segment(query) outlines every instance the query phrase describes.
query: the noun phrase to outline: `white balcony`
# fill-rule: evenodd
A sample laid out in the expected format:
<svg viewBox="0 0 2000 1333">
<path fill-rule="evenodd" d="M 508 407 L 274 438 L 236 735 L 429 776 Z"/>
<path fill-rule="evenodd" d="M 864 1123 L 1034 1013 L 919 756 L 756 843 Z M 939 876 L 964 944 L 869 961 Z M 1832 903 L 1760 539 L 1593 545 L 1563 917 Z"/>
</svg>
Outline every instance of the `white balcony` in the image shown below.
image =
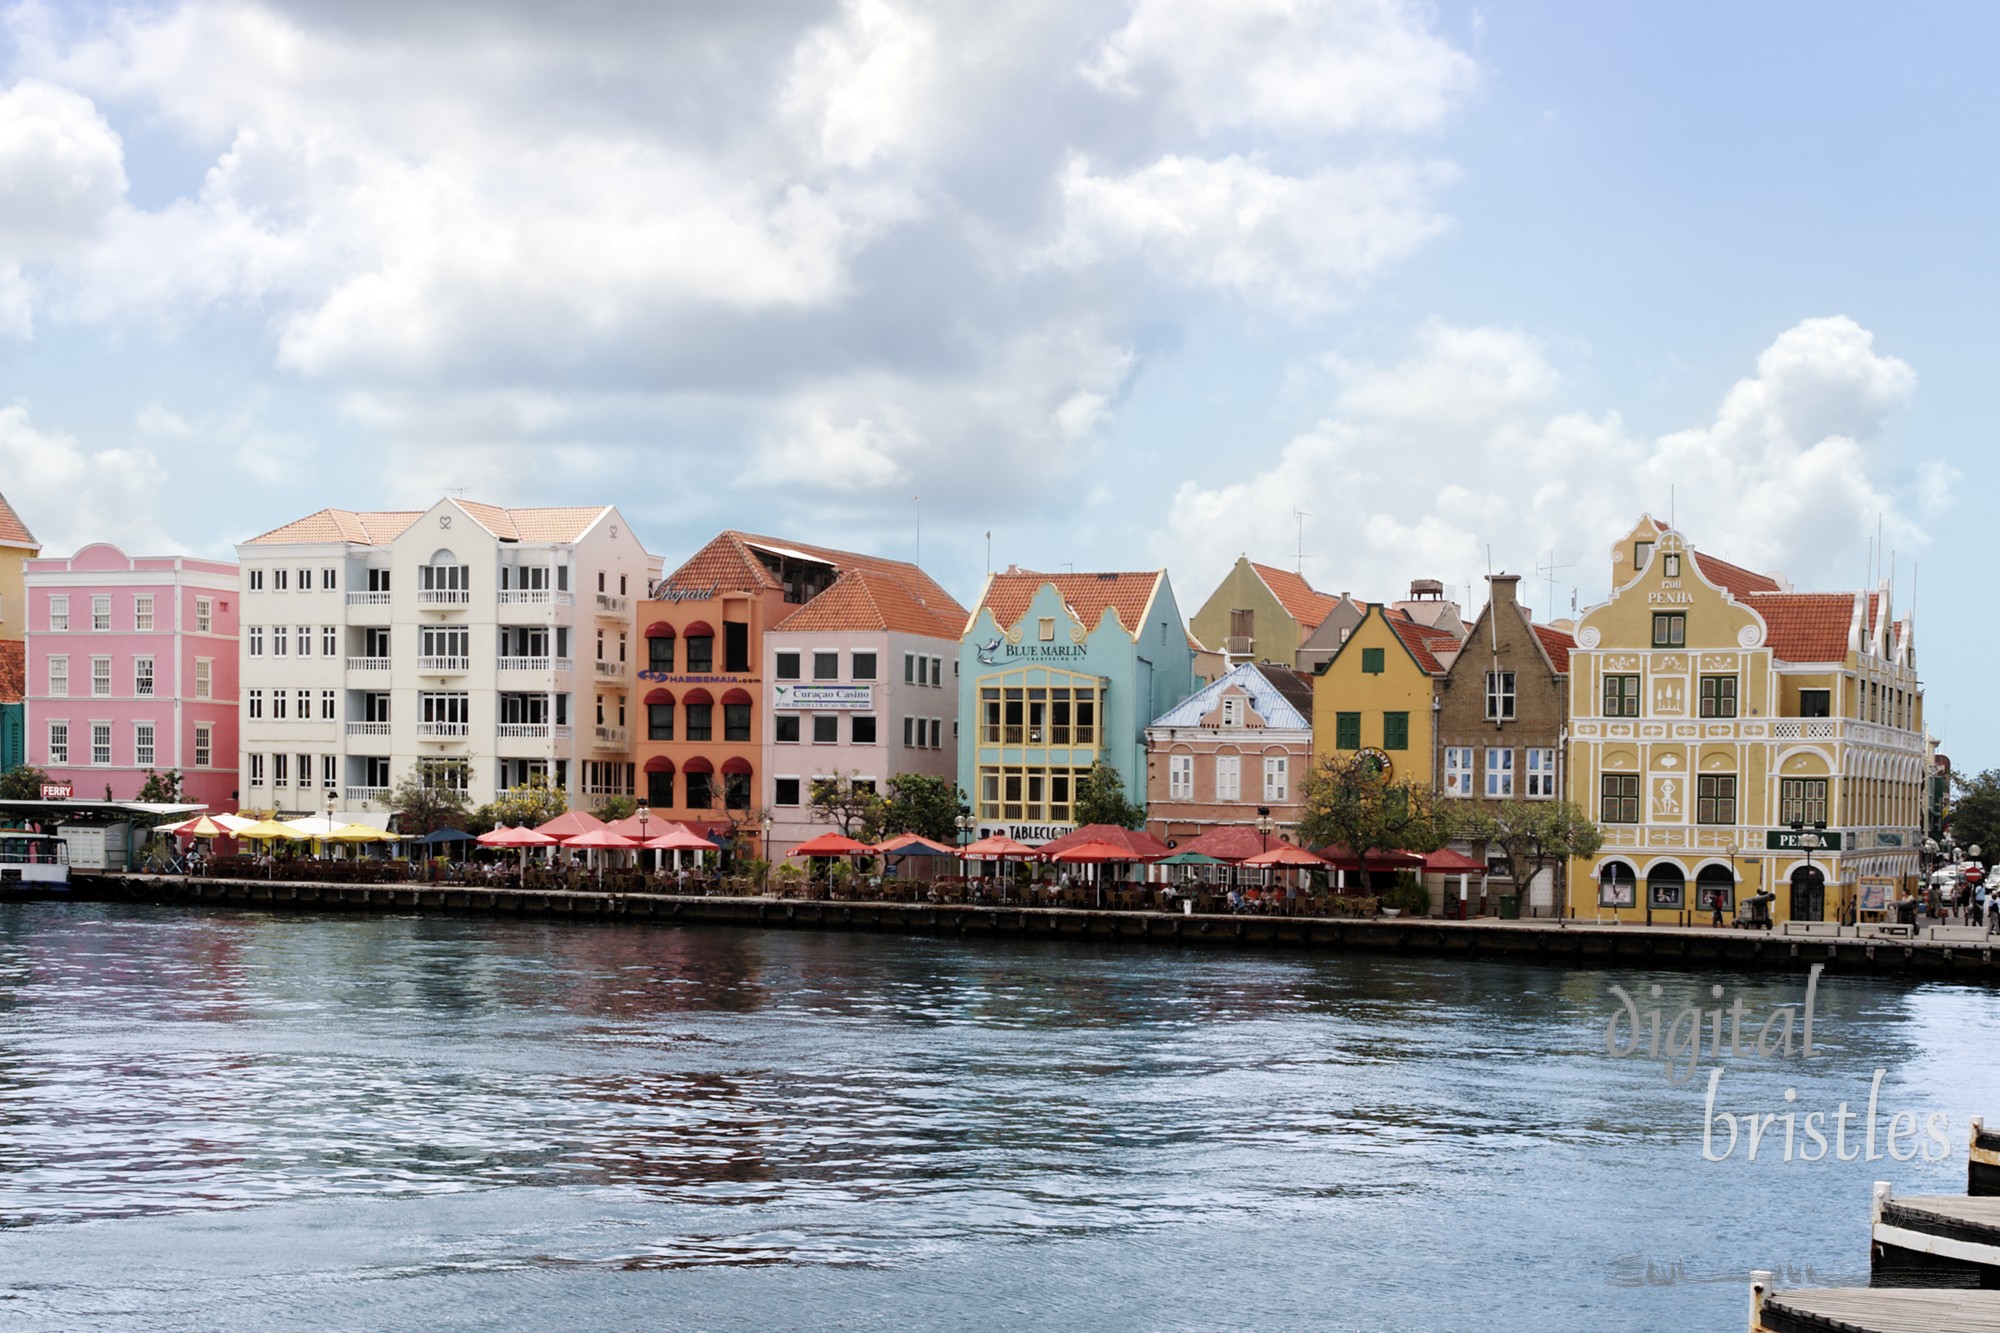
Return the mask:
<svg viewBox="0 0 2000 1333">
<path fill-rule="evenodd" d="M 551 660 L 552 670 L 558 673 L 567 673 L 574 670 L 574 659 L 558 657 Z"/>
<path fill-rule="evenodd" d="M 511 671 L 548 672 L 551 668 L 552 659 L 547 656 L 517 656 L 503 655 L 497 658 L 498 671 Z"/>
<path fill-rule="evenodd" d="M 461 608 L 469 605 L 471 596 L 468 589 L 424 589 L 419 591 L 418 602 L 420 607 L 439 609 Z"/>
<path fill-rule="evenodd" d="M 603 593 L 596 593 L 595 598 L 596 611 L 601 615 L 616 616 L 624 616 L 630 609 L 630 599 L 626 596 Z"/>
<path fill-rule="evenodd" d="M 418 669 L 421 674 L 432 675 L 461 674 L 469 671 L 469 658 L 461 656 L 426 656 L 418 658 Z"/>
<path fill-rule="evenodd" d="M 496 726 L 496 736 L 501 739 L 546 739 L 550 737 L 550 724 L 511 724 L 503 723 Z"/>
<path fill-rule="evenodd" d="M 347 669 L 351 671 L 387 671 L 391 669 L 392 659 L 386 656 L 375 657 L 364 656 L 347 658 Z"/>
<path fill-rule="evenodd" d="M 386 802 L 388 791 L 387 787 L 349 786 L 345 788 L 345 801 L 350 806 L 364 806 Z"/>
<path fill-rule="evenodd" d="M 554 594 L 550 589 L 504 589 L 498 593 L 498 603 L 503 606 L 528 605 L 549 605 Z"/>
<path fill-rule="evenodd" d="M 391 732 L 391 724 L 386 721 L 351 721 L 346 724 L 346 735 L 351 736 L 389 736 Z"/>
<path fill-rule="evenodd" d="M 628 729 L 623 727 L 596 726 L 594 739 L 596 746 L 603 748 L 622 748 L 628 744 Z"/>
<path fill-rule="evenodd" d="M 418 724 L 417 731 L 419 739 L 439 741 L 463 740 L 469 736 L 469 724 L 461 722 L 425 722 Z"/>
<path fill-rule="evenodd" d="M 346 595 L 346 605 L 353 607 L 364 607 L 375 606 L 386 607 L 390 605 L 391 595 L 388 591 L 349 591 Z"/>
</svg>

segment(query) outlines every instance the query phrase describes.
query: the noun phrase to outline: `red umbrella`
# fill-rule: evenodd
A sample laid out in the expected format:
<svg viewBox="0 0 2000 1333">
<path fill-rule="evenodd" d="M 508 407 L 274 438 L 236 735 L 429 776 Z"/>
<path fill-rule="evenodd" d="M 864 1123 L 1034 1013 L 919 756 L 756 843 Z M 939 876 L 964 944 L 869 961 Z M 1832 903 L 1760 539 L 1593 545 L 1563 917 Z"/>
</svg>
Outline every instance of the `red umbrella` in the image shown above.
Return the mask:
<svg viewBox="0 0 2000 1333">
<path fill-rule="evenodd" d="M 1037 854 L 1035 849 L 1003 835 L 995 834 L 966 845 L 959 853 L 965 859 L 999 860 L 1012 859 L 1031 859 Z"/>
<path fill-rule="evenodd" d="M 928 849 L 932 852 L 945 855 L 957 855 L 956 849 L 913 833 L 906 833 L 875 845 L 873 850 L 879 853 L 892 854 L 911 851 L 919 848 Z"/>
<path fill-rule="evenodd" d="M 874 848 L 837 832 L 829 831 L 794 848 L 791 856 L 844 856 L 873 854 Z"/>
<path fill-rule="evenodd" d="M 554 845 L 558 840 L 536 830 L 523 827 L 506 827 L 502 826 L 478 836 L 477 841 L 482 845 L 490 847 L 534 847 Z"/>
<path fill-rule="evenodd" d="M 1110 862 L 1135 862 L 1152 860 L 1158 858 L 1106 842 L 1092 841 L 1053 854 L 1049 859 L 1053 862 L 1083 864 L 1100 864 Z"/>
<path fill-rule="evenodd" d="M 1245 859 L 1241 864 L 1252 867 L 1285 865 L 1322 867 L 1327 863 L 1320 857 L 1307 850 L 1288 843 L 1281 843 L 1267 851 Z"/>
<path fill-rule="evenodd" d="M 652 838 L 641 844 L 644 848 L 659 851 L 681 851 L 712 852 L 718 850 L 716 844 L 678 824 L 672 824 L 667 832 Z"/>
<path fill-rule="evenodd" d="M 631 849 L 640 846 L 637 840 L 611 831 L 607 828 L 601 827 L 560 839 L 563 846 L 571 848 L 602 849 Z"/>
<path fill-rule="evenodd" d="M 584 811 L 571 810 L 548 821 L 537 827 L 537 831 L 547 834 L 560 842 L 576 835 L 605 827 L 604 822 Z"/>
</svg>

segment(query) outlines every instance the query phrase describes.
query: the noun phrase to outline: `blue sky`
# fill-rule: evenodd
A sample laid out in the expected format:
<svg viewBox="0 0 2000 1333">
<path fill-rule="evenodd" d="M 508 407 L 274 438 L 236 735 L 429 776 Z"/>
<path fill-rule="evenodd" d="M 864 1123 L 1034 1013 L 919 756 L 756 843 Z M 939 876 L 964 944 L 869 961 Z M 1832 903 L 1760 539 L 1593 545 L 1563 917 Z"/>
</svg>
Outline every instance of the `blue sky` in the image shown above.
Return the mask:
<svg viewBox="0 0 2000 1333">
<path fill-rule="evenodd" d="M 53 550 L 93 539 L 212 553 L 317 506 L 418 507 L 449 487 L 500 503 L 617 502 L 669 563 L 731 524 L 908 555 L 921 499 L 923 562 L 969 601 L 987 560 L 1053 569 L 1167 566 L 1191 608 L 1238 552 L 1290 564 L 1303 520 L 1305 571 L 1324 588 L 1383 596 L 1422 576 L 1473 587 L 1491 566 L 1530 573 L 1554 553 L 1556 610 L 1605 595 L 1607 543 L 1642 511 L 1675 515 L 1695 545 L 1817 590 L 1855 586 L 1881 530 L 1907 607 L 1912 569 L 1933 724 L 1962 766 L 2000 763 L 1978 684 L 1985 629 L 1981 498 L 1994 482 L 1982 392 L 1995 362 L 1990 52 L 2000 18 L 1989 6 L 1414 4 L 1393 0 L 1100 0 L 1007 5 L 796 0 L 731 10 L 601 1 L 547 20 L 529 3 L 14 5 L 0 35 L 0 485 Z"/>
</svg>

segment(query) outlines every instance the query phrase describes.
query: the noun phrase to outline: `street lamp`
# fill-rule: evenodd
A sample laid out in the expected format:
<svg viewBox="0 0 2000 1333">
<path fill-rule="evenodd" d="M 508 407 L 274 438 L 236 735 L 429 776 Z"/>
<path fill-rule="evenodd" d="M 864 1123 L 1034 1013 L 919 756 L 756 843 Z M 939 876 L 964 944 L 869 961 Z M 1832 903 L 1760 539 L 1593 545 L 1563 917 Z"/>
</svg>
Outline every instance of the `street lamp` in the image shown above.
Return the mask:
<svg viewBox="0 0 2000 1333">
<path fill-rule="evenodd" d="M 648 839 L 648 827 L 651 815 L 649 805 L 642 801 L 638 806 L 636 812 L 641 831 L 640 840 L 643 845 Z M 655 861 L 657 869 L 657 854 L 656 852 Z"/>
<path fill-rule="evenodd" d="M 336 794 L 334 788 L 327 788 L 324 793 L 324 799 L 327 822 L 327 833 L 330 839 L 322 842 L 323 858 L 330 859 L 332 847 L 330 836 L 333 830 L 333 824 L 336 800 Z"/>
<path fill-rule="evenodd" d="M 1813 820 L 1810 831 L 1806 829 L 1803 820 L 1793 820 L 1790 825 L 1797 837 L 1798 846 L 1806 852 L 1806 881 L 1809 888 L 1815 884 L 1815 873 L 1812 863 L 1812 853 L 1824 844 L 1820 834 L 1826 829 L 1826 822 L 1822 820 Z M 1820 906 L 1822 914 L 1824 901 L 1822 895 Z M 1823 875 L 1819 880 L 1823 885 Z"/>
<path fill-rule="evenodd" d="M 771 838 L 774 820 L 767 811 L 760 819 L 762 839 L 760 847 L 761 859 L 764 863 L 760 893 L 768 893 L 772 855 Z"/>
<path fill-rule="evenodd" d="M 966 878 L 966 864 L 964 854 L 964 848 L 969 841 L 976 822 L 969 806 L 961 804 L 954 822 L 957 833 L 961 881 Z"/>
<path fill-rule="evenodd" d="M 1262 851 L 1268 851 L 1268 839 L 1275 826 L 1268 807 L 1258 806 L 1257 811 L 1257 817 L 1254 826 L 1262 836 L 1263 842 Z"/>
</svg>

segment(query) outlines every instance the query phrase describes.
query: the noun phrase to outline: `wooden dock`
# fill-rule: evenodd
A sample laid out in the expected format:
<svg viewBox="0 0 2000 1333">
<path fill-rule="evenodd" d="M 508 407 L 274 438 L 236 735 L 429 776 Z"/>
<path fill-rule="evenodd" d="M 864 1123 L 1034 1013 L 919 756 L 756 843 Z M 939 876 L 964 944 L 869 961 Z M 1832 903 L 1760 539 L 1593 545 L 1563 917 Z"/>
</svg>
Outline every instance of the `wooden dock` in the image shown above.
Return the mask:
<svg viewBox="0 0 2000 1333">
<path fill-rule="evenodd" d="M 1863 1288 L 1767 1291 L 1768 1274 L 1761 1274 L 1763 1285 L 1753 1278 L 1751 1333 L 2000 1333 L 2000 1292 Z"/>
<path fill-rule="evenodd" d="M 1949 928 L 1905 938 L 1819 932 L 1803 934 L 1673 926 L 1652 927 L 1549 920 L 1362 919 L 1090 909 L 1016 905 L 970 905 L 547 890 L 418 883 L 356 884 L 122 875 L 79 878 L 69 896 L 96 900 L 323 911 L 425 912 L 507 917 L 528 916 L 977 938 L 1080 939 L 1175 947 L 1378 954 L 1500 960 L 1578 967 L 1802 972 L 1822 963 L 1827 973 L 2000 983 L 1995 936 Z"/>
</svg>

